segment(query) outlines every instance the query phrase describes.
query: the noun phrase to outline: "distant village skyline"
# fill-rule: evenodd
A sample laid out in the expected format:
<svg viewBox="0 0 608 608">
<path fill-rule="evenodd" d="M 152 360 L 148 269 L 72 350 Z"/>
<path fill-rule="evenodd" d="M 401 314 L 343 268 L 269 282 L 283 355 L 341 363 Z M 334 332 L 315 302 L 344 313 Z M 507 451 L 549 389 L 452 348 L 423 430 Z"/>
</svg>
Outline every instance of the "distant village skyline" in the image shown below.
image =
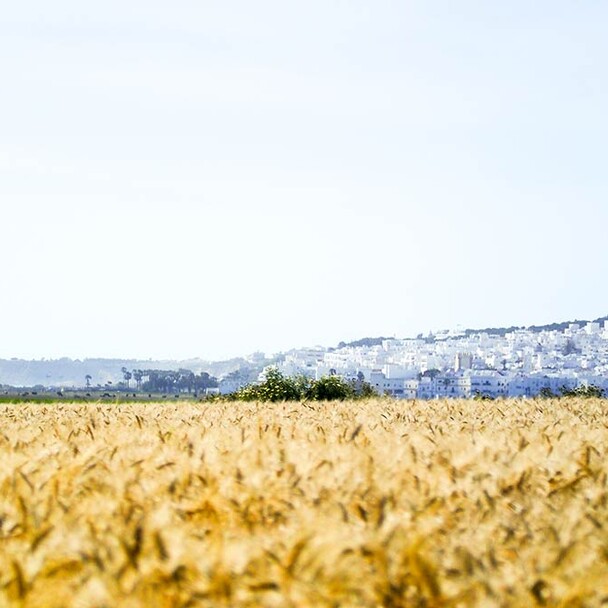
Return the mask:
<svg viewBox="0 0 608 608">
<path fill-rule="evenodd" d="M 141 361 L 110 359 L 61 360 L 24 362 L 19 360 L 0 361 L 0 385 L 79 388 L 86 377 L 86 387 L 126 390 L 152 390 L 156 387 L 172 387 L 178 391 L 211 391 L 228 394 L 247 384 L 263 379 L 268 367 L 275 367 L 286 376 L 304 375 L 316 379 L 329 375 L 337 375 L 349 380 L 366 379 L 378 393 L 403 398 L 536 396 L 541 393 L 556 394 L 560 391 L 592 386 L 608 392 L 608 316 L 593 320 L 555 322 L 544 326 L 446 330 L 411 338 L 365 338 L 336 346 L 295 348 L 268 356 L 261 352 L 222 362 L 206 362 L 201 359 L 178 361 Z"/>
</svg>

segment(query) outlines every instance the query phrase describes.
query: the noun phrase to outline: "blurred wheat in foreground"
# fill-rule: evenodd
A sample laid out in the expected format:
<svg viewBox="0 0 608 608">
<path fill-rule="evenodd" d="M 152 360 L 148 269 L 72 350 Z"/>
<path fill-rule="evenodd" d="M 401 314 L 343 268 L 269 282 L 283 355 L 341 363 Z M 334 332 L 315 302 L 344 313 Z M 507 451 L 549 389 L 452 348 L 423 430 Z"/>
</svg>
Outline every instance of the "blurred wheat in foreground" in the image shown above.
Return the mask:
<svg viewBox="0 0 608 608">
<path fill-rule="evenodd" d="M 396 402 L 380 400 L 320 404 L 266 403 L 0 405 L 0 606 L 101 608 L 106 607 L 328 606 L 405 607 L 484 606 L 598 606 L 608 603 L 608 400 L 573 400 Z"/>
</svg>

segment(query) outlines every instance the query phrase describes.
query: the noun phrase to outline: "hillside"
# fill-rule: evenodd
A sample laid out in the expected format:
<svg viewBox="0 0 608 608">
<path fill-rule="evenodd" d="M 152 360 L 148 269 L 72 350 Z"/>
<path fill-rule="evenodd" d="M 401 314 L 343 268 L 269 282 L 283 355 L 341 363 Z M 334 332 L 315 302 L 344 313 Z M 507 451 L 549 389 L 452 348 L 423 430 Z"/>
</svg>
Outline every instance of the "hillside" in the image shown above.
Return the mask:
<svg viewBox="0 0 608 608">
<path fill-rule="evenodd" d="M 122 368 L 133 369 L 154 369 L 171 370 L 186 369 L 197 373 L 206 372 L 215 377 L 221 377 L 238 370 L 245 370 L 249 372 L 261 371 L 265 365 L 282 360 L 285 356 L 280 354 L 270 358 L 258 353 L 250 357 L 239 357 L 221 361 L 208 361 L 198 358 L 182 360 L 152 360 L 89 358 L 80 360 L 65 358 L 45 360 L 0 359 L 0 384 L 18 387 L 49 386 L 59 387 L 84 386 L 86 375 L 91 376 L 91 384 L 103 386 L 109 382 L 115 384 L 123 379 Z M 526 329 L 531 332 L 554 331 L 564 331 L 572 322 L 584 326 L 589 320 L 575 320 L 551 323 L 543 325 L 499 327 L 493 327 L 478 329 L 466 329 L 461 334 L 469 335 L 481 333 L 503 336 L 508 333 L 520 329 Z M 348 342 L 339 342 L 337 349 L 348 347 L 369 347 L 379 345 L 388 337 L 366 337 Z M 608 315 L 592 320 L 603 324 L 608 319 Z M 430 335 L 425 339 L 433 341 L 434 337 Z"/>
<path fill-rule="evenodd" d="M 562 332 L 569 327 L 570 324 L 578 324 L 582 326 L 590 322 L 597 322 L 602 324 L 606 321 L 608 321 L 608 316 L 604 316 L 593 320 L 577 320 L 550 323 L 543 325 L 519 326 L 503 327 L 476 329 L 467 329 L 463 332 L 467 335 L 479 333 L 487 333 L 493 335 L 498 335 L 503 336 L 506 334 L 519 329 L 525 329 L 532 332 L 553 331 L 558 331 Z"/>
<path fill-rule="evenodd" d="M 252 362 L 244 358 L 235 358 L 223 361 L 212 362 L 201 359 L 165 360 L 106 359 L 102 358 L 78 359 L 61 358 L 45 360 L 0 359 L 0 384 L 19 387 L 32 387 L 37 385 L 61 387 L 76 386 L 85 386 L 85 376 L 90 375 L 92 386 L 103 385 L 109 382 L 115 384 L 123 380 L 122 368 L 132 369 L 155 369 L 170 370 L 187 369 L 196 373 L 206 372 L 215 377 L 220 377 L 238 369 L 261 368 L 268 360 L 262 359 Z"/>
</svg>

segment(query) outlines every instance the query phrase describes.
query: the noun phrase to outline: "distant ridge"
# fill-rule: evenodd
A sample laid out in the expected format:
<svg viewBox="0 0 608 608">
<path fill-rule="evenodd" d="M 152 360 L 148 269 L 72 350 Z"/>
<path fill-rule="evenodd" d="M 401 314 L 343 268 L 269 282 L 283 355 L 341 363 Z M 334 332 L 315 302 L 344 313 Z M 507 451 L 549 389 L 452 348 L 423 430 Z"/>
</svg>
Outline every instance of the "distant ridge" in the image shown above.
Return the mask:
<svg viewBox="0 0 608 608">
<path fill-rule="evenodd" d="M 355 347 L 359 347 L 363 346 L 368 347 L 374 346 L 381 345 L 383 341 L 392 338 L 382 337 L 377 337 L 375 338 L 369 337 L 364 338 L 349 342 L 345 342 L 341 341 L 336 348 Z"/>
<path fill-rule="evenodd" d="M 584 325 L 590 322 L 594 322 L 603 323 L 608 320 L 608 316 L 604 316 L 593 320 L 594 321 L 584 320 L 578 320 L 552 323 L 543 325 L 517 326 L 493 328 L 475 329 L 467 329 L 463 331 L 467 335 L 479 333 L 484 333 L 503 336 L 508 333 L 518 330 L 525 330 L 537 333 L 544 331 L 563 331 L 568 328 L 570 324 L 577 324 Z"/>
<path fill-rule="evenodd" d="M 568 328 L 570 324 L 575 324 L 584 325 L 590 322 L 594 322 L 603 323 L 608 321 L 608 315 L 592 320 L 577 320 L 551 323 L 543 325 L 496 327 L 477 329 L 468 328 L 459 332 L 460 336 L 465 335 L 467 336 L 480 333 L 503 336 L 508 333 L 518 330 L 525 330 L 537 333 L 545 331 L 563 331 Z M 355 347 L 368 347 L 381 345 L 384 340 L 394 339 L 387 337 L 367 337 L 348 342 L 341 341 L 336 348 Z M 453 337 L 457 339 L 458 335 Z"/>
</svg>

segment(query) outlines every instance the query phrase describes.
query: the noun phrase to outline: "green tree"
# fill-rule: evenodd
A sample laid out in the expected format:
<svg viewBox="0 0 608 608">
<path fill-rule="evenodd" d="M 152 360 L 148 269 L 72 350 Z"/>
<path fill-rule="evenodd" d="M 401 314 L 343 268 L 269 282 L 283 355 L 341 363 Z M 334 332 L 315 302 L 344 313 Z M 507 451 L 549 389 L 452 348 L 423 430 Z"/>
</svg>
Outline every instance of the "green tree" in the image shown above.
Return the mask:
<svg viewBox="0 0 608 608">
<path fill-rule="evenodd" d="M 122 373 L 126 384 L 127 389 L 129 389 L 129 384 L 131 377 L 132 379 L 132 374 L 126 367 L 122 367 L 121 370 Z"/>
<path fill-rule="evenodd" d="M 307 395 L 310 399 L 322 401 L 339 400 L 343 400 L 355 397 L 355 391 L 353 385 L 337 375 L 324 376 L 311 384 Z"/>
<path fill-rule="evenodd" d="M 143 376 L 143 371 L 138 369 L 137 370 L 133 370 L 132 374 L 136 382 L 136 386 L 138 390 L 141 388 L 141 383 Z"/>
<path fill-rule="evenodd" d="M 361 379 L 350 382 L 337 375 L 325 376 L 317 380 L 313 380 L 303 375 L 292 377 L 287 377 L 275 367 L 267 369 L 264 381 L 257 384 L 250 384 L 236 391 L 230 398 L 235 400 L 254 401 L 278 401 L 311 400 L 318 401 L 341 400 L 357 398 L 369 398 L 377 395 L 373 388 L 370 384 Z"/>
<path fill-rule="evenodd" d="M 264 381 L 259 384 L 251 384 L 240 389 L 235 393 L 235 398 L 239 400 L 252 401 L 272 401 L 270 402 L 282 401 L 299 400 L 303 398 L 302 388 L 296 379 L 284 376 L 276 367 L 271 367 L 266 372 Z"/>
</svg>

